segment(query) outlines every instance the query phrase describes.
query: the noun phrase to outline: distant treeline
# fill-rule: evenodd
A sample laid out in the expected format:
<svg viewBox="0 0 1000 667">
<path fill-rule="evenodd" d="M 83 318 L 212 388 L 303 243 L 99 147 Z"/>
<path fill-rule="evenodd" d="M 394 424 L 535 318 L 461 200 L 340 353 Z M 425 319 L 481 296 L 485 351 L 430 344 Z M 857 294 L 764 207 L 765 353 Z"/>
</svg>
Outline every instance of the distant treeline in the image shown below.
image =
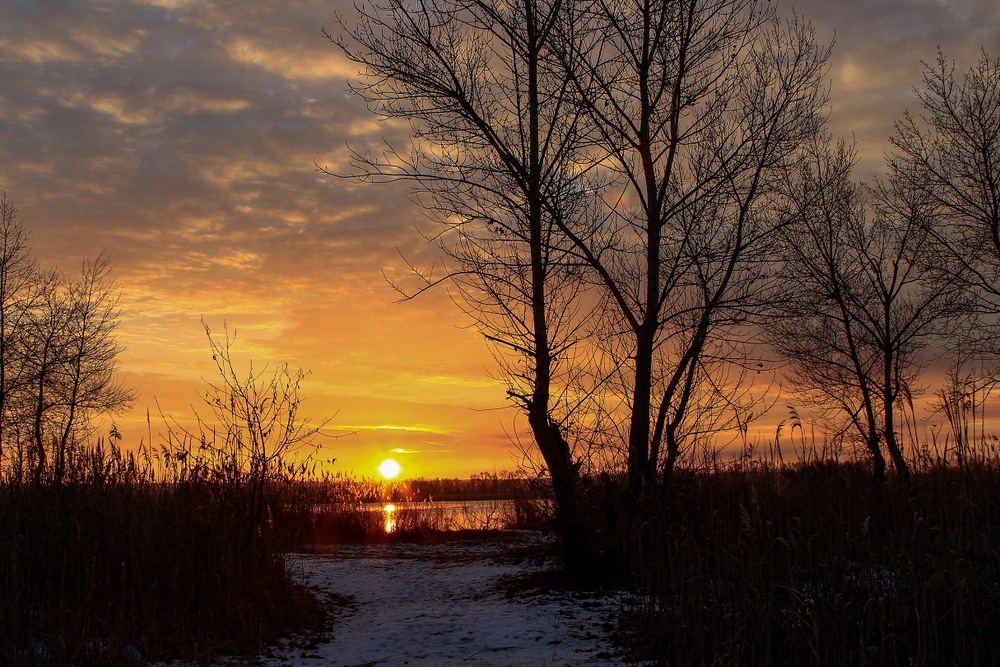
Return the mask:
<svg viewBox="0 0 1000 667">
<path fill-rule="evenodd" d="M 551 497 L 551 488 L 549 480 L 543 477 L 525 477 L 510 473 L 477 473 L 468 478 L 421 478 L 406 480 L 381 482 L 367 479 L 358 479 L 345 475 L 301 481 L 298 486 L 309 502 L 331 503 L 345 505 L 388 501 L 397 502 L 411 501 L 416 502 L 442 501 L 534 499 L 547 499 Z"/>
</svg>

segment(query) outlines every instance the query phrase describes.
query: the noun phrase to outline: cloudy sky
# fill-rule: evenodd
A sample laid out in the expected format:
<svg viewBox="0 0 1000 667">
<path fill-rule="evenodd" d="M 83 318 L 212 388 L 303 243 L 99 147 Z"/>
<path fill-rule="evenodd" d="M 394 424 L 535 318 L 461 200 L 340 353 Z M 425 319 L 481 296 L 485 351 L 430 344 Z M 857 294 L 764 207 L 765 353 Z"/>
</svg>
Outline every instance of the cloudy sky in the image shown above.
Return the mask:
<svg viewBox="0 0 1000 667">
<path fill-rule="evenodd" d="M 320 33 L 338 13 L 354 11 L 345 0 L 256 0 L 252 2 L 191 0 L 6 0 L 0 6 L 0 187 L 19 208 L 38 259 L 72 273 L 84 257 L 107 251 L 117 268 L 125 305 L 120 331 L 128 350 L 121 360 L 127 381 L 141 393 L 134 412 L 117 419 L 129 442 L 160 438 L 160 410 L 182 420 L 199 406 L 198 389 L 213 370 L 200 320 L 221 334 L 224 324 L 238 333 L 234 353 L 258 364 L 284 362 L 313 371 L 303 386 L 307 415 L 332 418 L 330 432 L 356 435 L 328 442 L 326 456 L 337 458 L 336 471 L 374 476 L 376 464 L 393 450 L 409 475 L 458 475 L 513 468 L 512 435 L 522 430 L 492 377 L 490 356 L 443 291 L 400 306 L 383 276 L 403 273 L 399 252 L 423 262 L 434 258 L 416 231 L 425 220 L 407 198 L 405 187 L 361 185 L 320 174 L 315 164 L 335 170 L 347 160 L 346 144 L 361 146 L 403 136 L 401 126 L 377 121 L 346 88 L 355 71 Z M 830 74 L 832 130 L 857 140 L 867 173 L 877 172 L 895 116 L 912 105 L 912 89 L 939 46 L 963 66 L 971 64 L 981 46 L 1000 56 L 1000 4 L 993 0 L 784 0 L 779 7 L 812 19 L 824 41 L 836 38 Z"/>
</svg>

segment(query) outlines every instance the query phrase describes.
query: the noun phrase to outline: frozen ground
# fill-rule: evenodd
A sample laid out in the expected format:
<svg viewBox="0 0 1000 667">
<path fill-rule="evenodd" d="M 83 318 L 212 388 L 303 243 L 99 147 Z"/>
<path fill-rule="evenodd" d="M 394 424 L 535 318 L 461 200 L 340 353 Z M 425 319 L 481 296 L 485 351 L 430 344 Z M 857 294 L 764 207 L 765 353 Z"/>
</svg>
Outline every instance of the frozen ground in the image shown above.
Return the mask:
<svg viewBox="0 0 1000 667">
<path fill-rule="evenodd" d="M 331 599 L 334 621 L 330 636 L 319 639 L 296 638 L 270 650 L 259 662 L 269 666 L 431 666 L 462 665 L 507 666 L 583 665 L 606 666 L 624 664 L 616 660 L 605 629 L 621 603 L 617 597 L 525 590 L 514 583 L 520 577 L 545 566 L 536 560 L 512 559 L 509 550 L 537 537 L 515 532 L 500 539 L 451 542 L 437 545 L 400 544 L 333 547 L 316 553 L 290 555 L 290 564 L 319 595 L 344 596 L 348 601 Z"/>
</svg>

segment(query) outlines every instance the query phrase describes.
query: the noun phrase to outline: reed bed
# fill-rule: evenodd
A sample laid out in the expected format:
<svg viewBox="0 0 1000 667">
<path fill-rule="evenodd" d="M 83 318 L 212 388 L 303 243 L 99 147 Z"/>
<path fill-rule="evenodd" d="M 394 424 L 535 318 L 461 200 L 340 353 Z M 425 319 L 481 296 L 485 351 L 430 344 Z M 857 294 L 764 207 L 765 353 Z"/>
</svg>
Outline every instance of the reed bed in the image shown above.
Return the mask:
<svg viewBox="0 0 1000 667">
<path fill-rule="evenodd" d="M 628 662 L 651 665 L 992 665 L 1000 660 L 994 639 L 1000 635 L 1000 463 L 984 458 L 958 466 L 939 461 L 919 467 L 912 483 L 873 484 L 864 464 L 813 460 L 792 466 L 759 464 L 676 472 L 649 505 L 641 526 L 627 524 L 615 478 L 584 479 L 579 509 L 593 532 L 594 577 L 585 586 L 626 585 L 631 591 L 615 634 Z M 222 654 L 252 654 L 290 630 L 324 629 L 323 606 L 289 576 L 282 554 L 307 545 L 350 542 L 435 541 L 456 537 L 454 519 L 440 504 L 404 501 L 423 498 L 396 487 L 341 476 L 317 478 L 304 467 L 275 465 L 263 480 L 244 476 L 227 463 L 225 451 L 183 445 L 132 454 L 104 444 L 74 450 L 61 483 L 27 483 L 9 471 L 0 484 L 0 665 L 135 665 L 173 657 L 202 663 Z M 462 523 L 487 530 L 548 525 L 551 502 L 532 491 L 512 500 L 470 501 Z M 390 527 L 378 501 L 399 503 Z"/>
<path fill-rule="evenodd" d="M 198 661 L 224 653 L 252 653 L 287 629 L 319 620 L 318 604 L 288 576 L 271 521 L 257 521 L 249 512 L 251 486 L 192 468 L 175 468 L 173 480 L 157 474 L 151 460 L 99 444 L 73 452 L 71 472 L 62 483 L 22 484 L 7 478 L 0 487 L 0 663 L 10 665 L 136 665 L 150 659 L 179 658 Z"/>
<path fill-rule="evenodd" d="M 0 488 L 0 664 L 31 667 L 45 665 L 138 665 L 150 660 L 175 659 L 204 662 L 221 655 L 254 654 L 282 634 L 306 628 L 322 629 L 325 621 L 320 603 L 287 572 L 283 553 L 308 545 L 352 542 L 439 541 L 456 537 L 454 518 L 433 503 L 415 503 L 393 513 L 390 527 L 377 499 L 397 499 L 399 490 L 368 481 L 338 476 L 319 478 L 303 467 L 274 466 L 266 481 L 240 475 L 221 451 L 178 442 L 157 452 L 130 453 L 101 443 L 70 452 L 68 473 L 61 482 L 25 483 L 8 469 Z M 481 517 L 462 517 L 462 526 L 481 519 L 483 530 L 502 529 L 544 510 L 544 502 L 521 498 L 515 503 L 487 502 L 488 508 L 469 502 L 469 512 L 484 513 Z"/>
<path fill-rule="evenodd" d="M 991 665 L 1000 660 L 996 639 L 1000 634 L 1000 466 L 925 467 L 910 484 L 872 485 L 869 471 L 861 465 L 816 463 L 794 467 L 677 475 L 659 498 L 627 555 L 636 591 L 619 627 L 619 640 L 634 663 L 670 665 Z"/>
</svg>

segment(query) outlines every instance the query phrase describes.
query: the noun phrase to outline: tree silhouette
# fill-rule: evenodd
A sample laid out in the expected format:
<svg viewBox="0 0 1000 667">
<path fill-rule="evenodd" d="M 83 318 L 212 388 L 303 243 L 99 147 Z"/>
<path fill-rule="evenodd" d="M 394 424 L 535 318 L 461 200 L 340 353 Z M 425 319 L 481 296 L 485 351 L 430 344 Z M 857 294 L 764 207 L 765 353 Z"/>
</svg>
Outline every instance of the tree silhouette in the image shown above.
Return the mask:
<svg viewBox="0 0 1000 667">
<path fill-rule="evenodd" d="M 725 366 L 710 361 L 742 361 L 742 347 L 734 333 L 759 307 L 768 286 L 767 258 L 781 221 L 775 210 L 785 173 L 797 162 L 799 150 L 821 131 L 826 94 L 821 82 L 829 49 L 819 47 L 809 24 L 779 20 L 771 4 L 749 0 L 697 0 L 690 2 L 575 2 L 564 21 L 566 36 L 562 60 L 587 115 L 593 178 L 599 183 L 605 213 L 601 227 L 576 230 L 569 223 L 562 228 L 602 289 L 609 305 L 603 327 L 610 350 L 621 362 L 620 391 L 627 410 L 627 462 L 633 498 L 655 485 L 659 469 L 669 473 L 677 460 L 685 433 L 699 430 L 696 404 L 699 387 L 732 390 L 711 376 Z M 715 403 L 736 402 L 720 396 Z"/>
<path fill-rule="evenodd" d="M 803 166 L 795 181 L 791 222 L 783 231 L 784 247 L 789 259 L 782 270 L 786 291 L 767 330 L 775 348 L 790 362 L 790 379 L 820 404 L 846 420 L 865 446 L 873 462 L 873 478 L 883 480 L 886 468 L 883 445 L 900 477 L 907 481 L 911 475 L 898 438 L 897 405 L 915 395 L 924 360 L 921 355 L 946 321 L 962 307 L 955 284 L 941 284 L 931 260 L 935 243 L 927 225 L 934 209 L 925 194 L 895 179 L 868 189 L 851 181 L 854 156 L 842 143 L 835 148 L 821 144 L 811 163 Z"/>
<path fill-rule="evenodd" d="M 895 149 L 889 164 L 894 178 L 923 193 L 936 208 L 932 232 L 943 250 L 937 261 L 945 282 L 960 280 L 976 298 L 969 311 L 979 316 L 979 321 L 963 329 L 964 337 L 974 336 L 973 347 L 993 357 L 999 354 L 997 318 L 1000 313 L 1000 59 L 991 57 L 984 49 L 975 64 L 959 79 L 956 75 L 955 64 L 939 51 L 936 62 L 924 65 L 923 87 L 915 92 L 922 111 L 916 116 L 908 112 L 897 121 L 891 141 Z"/>
<path fill-rule="evenodd" d="M 18 351 L 23 349 L 23 340 L 28 318 L 41 295 L 37 279 L 38 270 L 28 248 L 28 236 L 17 214 L 17 209 L 4 193 L 0 201 L 0 463 L 2 465 L 5 445 L 9 447 L 11 441 L 16 439 L 17 418 L 12 413 L 15 401 L 30 382 L 26 372 L 26 366 L 18 361 Z"/>
<path fill-rule="evenodd" d="M 386 0 L 357 6 L 357 19 L 350 25 L 340 19 L 341 33 L 331 38 L 349 58 L 365 67 L 365 76 L 355 89 L 379 115 L 409 119 L 414 140 L 407 154 L 391 146 L 380 153 L 355 151 L 353 176 L 372 181 L 403 179 L 413 182 L 421 202 L 443 228 L 433 237 L 449 261 L 443 276 L 419 270 L 417 289 L 400 288 L 408 298 L 445 281 L 457 289 L 458 301 L 492 346 L 511 399 L 523 410 L 552 481 L 556 502 L 556 519 L 565 536 L 568 557 L 581 553 L 585 544 L 575 502 L 581 457 L 571 439 L 572 421 L 591 393 L 578 391 L 577 368 L 568 362 L 582 336 L 580 303 L 586 289 L 574 275 L 568 244 L 557 232 L 559 224 L 585 213 L 578 182 L 578 112 L 571 103 L 571 86 L 551 53 L 556 25 L 565 9 L 563 1 L 433 1 L 414 4 L 400 0 Z"/>
<path fill-rule="evenodd" d="M 0 426 L 0 453 L 6 450 L 8 468 L 19 478 L 30 466 L 33 479 L 39 482 L 46 478 L 59 484 L 64 478 L 69 450 L 93 434 L 93 416 L 118 413 L 130 407 L 134 393 L 117 378 L 117 357 L 123 349 L 115 335 L 120 314 L 119 289 L 112 275 L 112 266 L 105 255 L 83 261 L 80 276 L 70 280 L 55 270 L 41 271 L 30 256 L 26 232 L 13 204 L 4 197 L 1 201 L 0 247 L 4 248 L 0 268 L 0 330 L 3 334 L 0 358 L 0 393 L 3 411 Z"/>
<path fill-rule="evenodd" d="M 778 228 L 784 176 L 822 127 L 826 90 L 821 86 L 828 50 L 818 46 L 808 23 L 779 20 L 769 3 L 744 0 L 638 3 L 481 0 L 384 0 L 357 6 L 358 18 L 331 38 L 363 71 L 355 87 L 377 114 L 411 121 L 411 150 L 354 151 L 352 176 L 371 181 L 405 179 L 415 183 L 419 200 L 443 225 L 435 239 L 451 262 L 442 276 L 424 274 L 420 290 L 446 282 L 457 287 L 465 308 L 498 352 L 510 396 L 524 411 L 554 484 L 560 524 L 573 527 L 575 483 L 588 448 L 620 434 L 633 499 L 644 495 L 676 464 L 684 439 L 707 425 L 701 418 L 721 405 L 747 410 L 724 374 L 749 353 L 735 332 L 747 325 L 772 287 L 767 265 Z"/>
</svg>

